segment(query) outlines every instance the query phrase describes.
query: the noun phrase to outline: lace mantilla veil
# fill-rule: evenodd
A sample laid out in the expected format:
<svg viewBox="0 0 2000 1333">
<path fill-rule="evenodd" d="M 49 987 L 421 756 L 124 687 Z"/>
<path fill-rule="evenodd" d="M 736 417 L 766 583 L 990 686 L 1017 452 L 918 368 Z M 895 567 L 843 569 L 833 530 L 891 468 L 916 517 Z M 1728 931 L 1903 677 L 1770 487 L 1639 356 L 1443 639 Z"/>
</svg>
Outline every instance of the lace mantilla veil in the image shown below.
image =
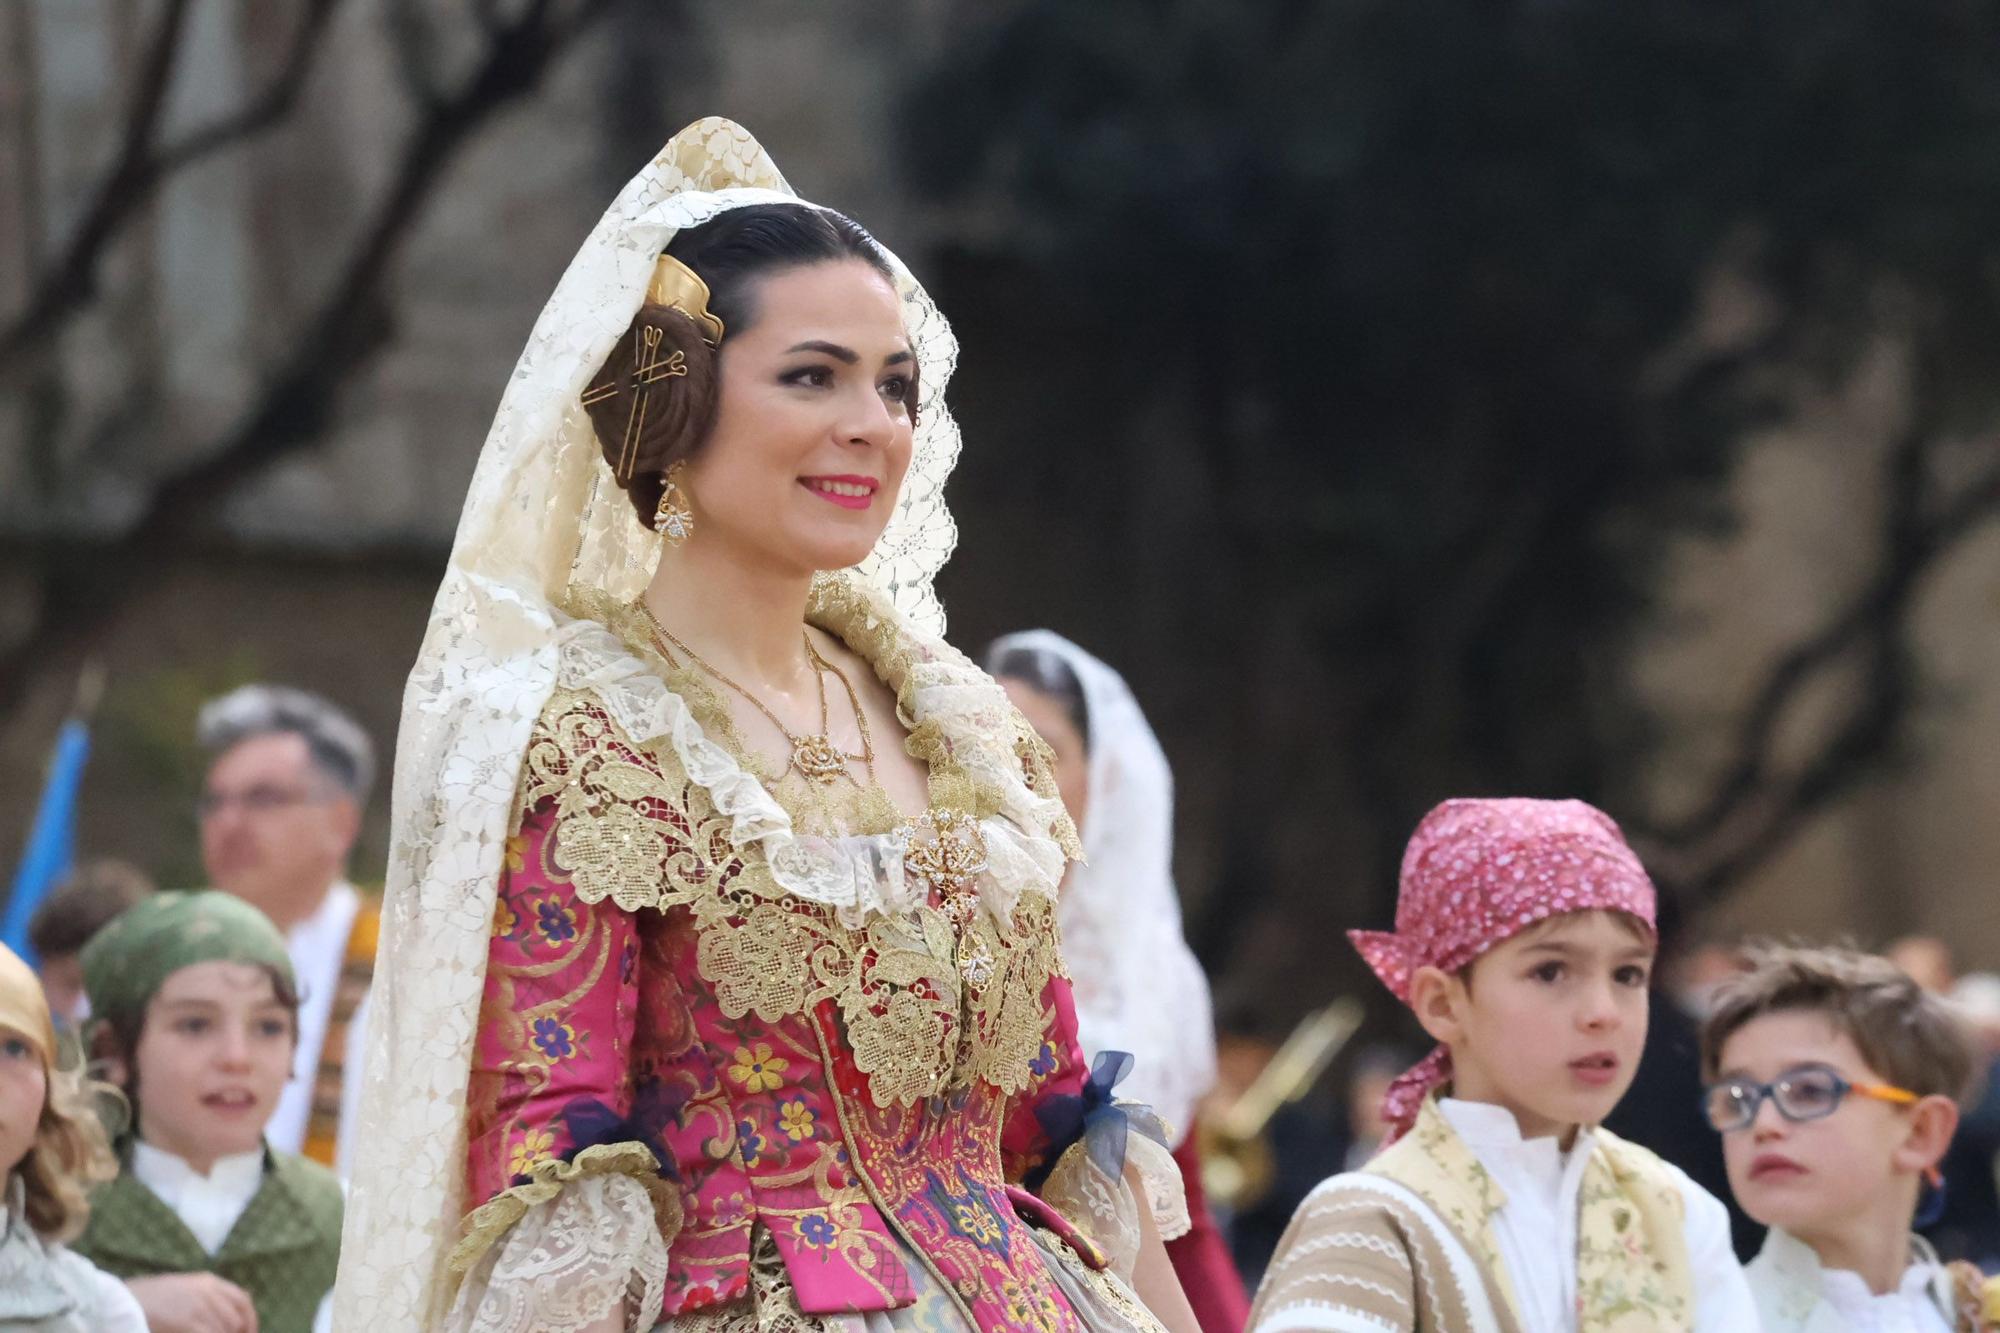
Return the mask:
<svg viewBox="0 0 2000 1333">
<path fill-rule="evenodd" d="M 1058 920 L 1077 1007 L 1080 1039 L 1091 1059 L 1101 1050 L 1124 1050 L 1135 1056 L 1134 1068 L 1118 1089 L 1119 1097 L 1150 1105 L 1177 1136 L 1186 1136 L 1197 1104 L 1216 1082 L 1216 1056 L 1209 982 L 1185 940 L 1172 870 L 1172 776 L 1164 752 L 1121 674 L 1074 643 L 1046 629 L 1005 635 L 988 648 L 989 664 L 1013 647 L 1049 652 L 1068 664 L 1082 688 L 1090 733 L 1087 807 L 1081 824 L 1084 860 L 1071 866 L 1059 900 Z"/>
<path fill-rule="evenodd" d="M 676 233 L 736 206 L 797 200 L 762 147 L 741 126 L 712 117 L 685 128 L 624 188 L 577 254 L 540 316 L 508 383 L 475 470 L 447 568 L 404 696 L 393 783 L 391 852 L 335 1307 L 336 1327 L 382 1333 L 435 1327 L 451 1299 L 445 1264 L 461 1219 L 467 1084 L 495 904 L 519 773 L 533 724 L 554 690 L 564 610 L 572 590 L 596 590 L 629 602 L 644 589 L 658 561 L 661 540 L 641 523 L 610 473 L 578 397 L 639 308 L 657 257 Z M 942 489 L 959 450 L 958 431 L 941 399 L 958 350 L 949 326 L 905 267 L 891 255 L 925 395 L 909 471 L 884 536 L 858 573 L 883 591 L 914 627 L 936 635 L 944 625 L 931 582 L 956 541 Z"/>
</svg>

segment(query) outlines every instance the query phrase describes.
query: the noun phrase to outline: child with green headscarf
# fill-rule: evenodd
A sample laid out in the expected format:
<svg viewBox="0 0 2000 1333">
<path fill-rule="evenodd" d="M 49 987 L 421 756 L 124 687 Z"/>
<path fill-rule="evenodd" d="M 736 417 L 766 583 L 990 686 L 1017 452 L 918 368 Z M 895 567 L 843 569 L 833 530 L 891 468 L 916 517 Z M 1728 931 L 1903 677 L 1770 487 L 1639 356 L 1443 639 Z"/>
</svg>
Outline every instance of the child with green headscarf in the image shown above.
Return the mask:
<svg viewBox="0 0 2000 1333">
<path fill-rule="evenodd" d="M 131 1101 L 131 1127 L 117 1145 L 121 1173 L 93 1197 L 91 1222 L 76 1247 L 104 1269 L 125 1278 L 156 1328 L 186 1325 L 276 1333 L 306 1333 L 330 1327 L 329 1302 L 338 1256 L 343 1199 L 337 1178 L 313 1161 L 269 1149 L 262 1135 L 293 1065 L 299 999 L 284 939 L 262 912 L 230 894 L 206 891 L 158 893 L 127 910 L 90 941 L 82 956 L 91 1048 Z"/>
</svg>

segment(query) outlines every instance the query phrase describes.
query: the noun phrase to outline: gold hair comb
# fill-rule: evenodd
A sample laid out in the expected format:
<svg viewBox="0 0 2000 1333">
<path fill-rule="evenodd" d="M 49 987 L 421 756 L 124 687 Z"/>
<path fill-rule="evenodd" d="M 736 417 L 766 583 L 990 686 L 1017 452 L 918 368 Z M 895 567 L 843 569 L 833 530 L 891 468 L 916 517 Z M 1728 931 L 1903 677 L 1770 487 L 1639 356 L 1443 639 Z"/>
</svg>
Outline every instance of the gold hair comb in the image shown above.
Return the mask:
<svg viewBox="0 0 2000 1333">
<path fill-rule="evenodd" d="M 709 312 L 707 307 L 712 294 L 705 281 L 689 267 L 671 255 L 662 254 L 658 260 L 647 290 L 647 302 L 677 309 L 690 318 L 702 332 L 703 339 L 712 347 L 718 347 L 725 331 L 724 322 Z"/>
</svg>

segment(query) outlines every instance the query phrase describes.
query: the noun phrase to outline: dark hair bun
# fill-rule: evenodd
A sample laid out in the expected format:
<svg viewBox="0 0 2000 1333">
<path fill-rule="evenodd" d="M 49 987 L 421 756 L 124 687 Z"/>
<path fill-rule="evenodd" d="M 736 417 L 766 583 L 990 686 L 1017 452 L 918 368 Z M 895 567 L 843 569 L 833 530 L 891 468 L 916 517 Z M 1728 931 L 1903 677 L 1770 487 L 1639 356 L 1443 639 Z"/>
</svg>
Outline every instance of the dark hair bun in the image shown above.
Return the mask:
<svg viewBox="0 0 2000 1333">
<path fill-rule="evenodd" d="M 585 390 L 585 406 L 605 459 L 629 496 L 641 521 L 650 526 L 664 488 L 664 473 L 674 463 L 692 455 L 709 433 L 717 408 L 718 384 L 717 352 L 703 338 L 694 321 L 674 307 L 646 303 Z M 659 375 L 659 367 L 678 358 L 678 372 Z M 642 376 L 640 372 L 650 365 L 654 373 Z"/>
</svg>

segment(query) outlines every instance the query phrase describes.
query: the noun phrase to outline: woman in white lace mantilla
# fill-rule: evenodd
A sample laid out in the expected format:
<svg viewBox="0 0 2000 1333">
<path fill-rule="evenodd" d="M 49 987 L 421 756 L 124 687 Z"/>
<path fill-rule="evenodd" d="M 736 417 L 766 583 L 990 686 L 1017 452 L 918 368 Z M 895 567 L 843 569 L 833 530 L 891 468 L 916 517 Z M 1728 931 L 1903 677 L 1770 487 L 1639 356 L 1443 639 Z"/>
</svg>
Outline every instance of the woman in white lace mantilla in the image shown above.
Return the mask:
<svg viewBox="0 0 2000 1333">
<path fill-rule="evenodd" d="M 1119 1092 L 1153 1108 L 1171 1129 L 1174 1154 L 1186 1178 L 1192 1230 L 1168 1246 L 1169 1255 L 1205 1331 L 1240 1330 L 1248 1314 L 1249 1298 L 1199 1190 L 1199 1157 L 1194 1125 L 1198 1105 L 1216 1083 L 1216 1053 L 1209 983 L 1185 938 L 1173 872 L 1173 777 L 1165 753 L 1126 681 L 1117 671 L 1064 636 L 1040 629 L 1003 635 L 986 648 L 984 664 L 1051 748 L 1057 786 L 1080 833 L 1085 857 L 1068 868 L 1059 901 L 1058 923 L 1072 980 L 1082 1046 L 1088 1059 L 1106 1050 L 1129 1052 L 1136 1063 Z"/>
<path fill-rule="evenodd" d="M 336 1300 L 338 1326 L 385 1330 L 1192 1328 L 1160 1240 L 1187 1227 L 1179 1180 L 1149 1112 L 1110 1100 L 1107 1077 L 1085 1069 L 1055 929 L 1055 892 L 1076 842 L 1041 746 L 993 681 L 935 636 L 943 620 L 929 583 L 955 538 L 940 492 L 959 445 L 940 395 L 957 350 L 946 323 L 901 263 L 840 214 L 797 201 L 755 140 L 725 120 L 686 129 L 620 194 L 537 322 L 490 433 L 407 698 L 396 766 L 395 833 L 359 1153 Z"/>
</svg>

